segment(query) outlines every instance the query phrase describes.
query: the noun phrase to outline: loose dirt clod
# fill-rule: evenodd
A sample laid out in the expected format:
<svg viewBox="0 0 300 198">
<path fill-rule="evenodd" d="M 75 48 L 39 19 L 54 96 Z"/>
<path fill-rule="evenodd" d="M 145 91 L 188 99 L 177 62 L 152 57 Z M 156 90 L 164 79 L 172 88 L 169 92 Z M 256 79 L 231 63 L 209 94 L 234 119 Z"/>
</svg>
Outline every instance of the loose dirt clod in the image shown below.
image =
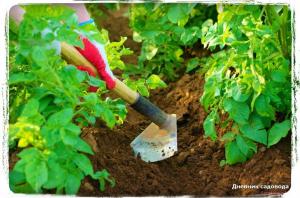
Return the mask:
<svg viewBox="0 0 300 198">
<path fill-rule="evenodd" d="M 189 152 L 182 152 L 178 155 L 177 160 L 178 164 L 184 164 L 186 162 L 187 158 L 190 154 Z"/>
<path fill-rule="evenodd" d="M 83 186 L 81 187 L 86 191 L 92 192 L 96 190 L 95 189 L 92 185 L 92 184 L 88 182 L 84 182 Z"/>
</svg>

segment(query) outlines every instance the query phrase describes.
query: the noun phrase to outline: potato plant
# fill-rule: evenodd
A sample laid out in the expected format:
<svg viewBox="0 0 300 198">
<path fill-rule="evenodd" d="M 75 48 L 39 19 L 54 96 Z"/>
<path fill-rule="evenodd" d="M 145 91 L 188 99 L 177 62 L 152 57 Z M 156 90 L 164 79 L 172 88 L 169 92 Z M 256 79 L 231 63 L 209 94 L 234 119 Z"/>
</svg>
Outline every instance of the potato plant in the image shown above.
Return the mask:
<svg viewBox="0 0 300 198">
<path fill-rule="evenodd" d="M 158 4 L 147 3 L 145 4 L 136 4 L 131 6 L 130 13 L 130 25 L 133 30 L 133 39 L 138 42 L 141 42 L 142 46 L 141 53 L 138 59 L 138 66 L 139 70 L 143 70 L 146 77 L 154 73 L 157 74 L 161 74 L 169 80 L 175 80 L 179 75 L 178 71 L 182 70 L 185 67 L 183 55 L 186 47 L 192 47 L 196 42 L 200 42 L 201 34 L 201 26 L 207 17 L 210 18 L 215 16 L 215 6 L 209 6 L 201 4 L 191 3 L 187 3 L 183 4 L 179 3 L 163 4 Z"/>
<path fill-rule="evenodd" d="M 121 42 L 110 42 L 108 38 L 108 32 L 103 29 L 99 31 L 90 25 L 79 27 L 75 12 L 66 6 L 32 5 L 23 7 L 26 11 L 25 17 L 18 28 L 11 20 L 10 33 L 9 97 L 9 124 L 9 145 L 11 149 L 20 151 L 17 155 L 19 159 L 10 173 L 10 187 L 14 192 L 39 193 L 45 190 L 53 189 L 58 193 L 74 194 L 78 192 L 82 179 L 87 176 L 99 181 L 99 187 L 103 192 L 106 182 L 114 187 L 115 181 L 105 169 L 97 171 L 94 170 L 88 156 L 94 154 L 90 146 L 80 137 L 82 126 L 95 125 L 96 119 L 100 119 L 110 128 L 123 123 L 127 113 L 124 100 L 107 98 L 102 95 L 107 92 L 105 83 L 97 78 L 90 76 L 85 72 L 77 70 L 75 66 L 67 64 L 59 54 L 59 42 L 66 42 L 75 46 L 83 46 L 79 38 L 79 33 L 106 45 L 109 61 L 112 69 L 126 67 L 120 57 L 133 53 L 122 45 L 127 38 L 121 38 Z M 151 76 L 147 79 L 137 79 L 141 85 L 135 89 L 140 90 L 142 86 L 145 96 L 148 92 L 148 87 L 153 89 L 164 84 L 158 76 Z M 90 86 L 99 88 L 96 93 L 88 92 Z"/>
<path fill-rule="evenodd" d="M 245 161 L 253 156 L 257 151 L 257 142 L 269 147 L 275 144 L 290 131 L 291 97 L 291 68 L 290 64 L 291 42 L 290 12 L 287 6 L 227 5 L 217 7 L 218 14 L 213 12 L 210 7 L 198 4 L 144 4 L 132 6 L 130 14 L 131 26 L 134 30 L 133 35 L 135 40 L 142 43 L 142 49 L 139 58 L 139 67 L 150 73 L 156 72 L 162 74 L 165 78 L 174 79 L 180 73 L 178 68 L 186 67 L 186 73 L 196 70 L 205 76 L 204 92 L 200 101 L 208 113 L 203 126 L 205 132 L 205 136 L 210 138 L 214 141 L 219 140 L 225 142 L 225 159 L 220 164 L 233 164 Z M 185 61 L 182 57 L 185 48 L 193 45 L 200 41 L 207 48 L 216 53 L 206 58 L 193 57 Z M 224 128 L 229 127 L 233 121 L 233 126 L 224 134 L 218 134 L 215 126 L 220 125 Z M 225 120 L 221 120 L 221 114 L 229 117 Z M 217 19 L 213 18 L 213 14 L 217 14 Z"/>
<path fill-rule="evenodd" d="M 227 5 L 219 7 L 218 21 L 214 23 L 211 19 L 207 20 L 202 26 L 202 33 L 201 42 L 210 49 L 218 48 L 223 50 L 206 59 L 206 68 L 204 92 L 201 98 L 201 103 L 209 113 L 204 123 L 205 136 L 209 137 L 214 141 L 218 139 L 225 142 L 225 155 L 227 164 L 234 164 L 239 162 L 243 162 L 252 157 L 257 151 L 257 142 L 269 147 L 279 142 L 280 139 L 286 136 L 290 130 L 291 126 L 290 116 L 291 112 L 291 67 L 290 62 L 291 42 L 290 13 L 287 6 L 255 6 L 247 5 L 233 6 Z M 231 120 L 235 123 L 228 132 L 223 135 L 218 133 L 214 126 L 221 123 L 225 128 Z M 220 114 L 228 114 L 228 120 L 220 120 Z"/>
</svg>

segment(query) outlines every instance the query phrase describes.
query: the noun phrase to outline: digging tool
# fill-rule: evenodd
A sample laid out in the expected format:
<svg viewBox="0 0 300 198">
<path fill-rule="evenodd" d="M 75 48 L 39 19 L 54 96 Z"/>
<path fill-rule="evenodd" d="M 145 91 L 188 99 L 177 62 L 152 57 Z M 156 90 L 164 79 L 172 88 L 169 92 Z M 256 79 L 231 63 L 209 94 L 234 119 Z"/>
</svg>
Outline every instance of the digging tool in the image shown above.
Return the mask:
<svg viewBox="0 0 300 198">
<path fill-rule="evenodd" d="M 147 162 L 154 162 L 166 159 L 174 155 L 177 150 L 177 123 L 175 114 L 168 114 L 163 111 L 148 100 L 140 95 L 135 91 L 131 89 L 121 81 L 115 77 L 115 84 L 113 89 L 110 89 L 114 92 L 128 103 L 137 111 L 143 115 L 149 118 L 152 122 L 148 127 L 131 142 L 131 146 L 136 156 L 140 156 L 141 159 Z M 76 48 L 68 44 L 63 42 L 61 45 L 61 51 L 64 58 L 70 63 L 77 65 L 83 65 L 88 67 L 96 73 L 97 72 L 94 66 L 83 56 L 79 52 Z"/>
</svg>

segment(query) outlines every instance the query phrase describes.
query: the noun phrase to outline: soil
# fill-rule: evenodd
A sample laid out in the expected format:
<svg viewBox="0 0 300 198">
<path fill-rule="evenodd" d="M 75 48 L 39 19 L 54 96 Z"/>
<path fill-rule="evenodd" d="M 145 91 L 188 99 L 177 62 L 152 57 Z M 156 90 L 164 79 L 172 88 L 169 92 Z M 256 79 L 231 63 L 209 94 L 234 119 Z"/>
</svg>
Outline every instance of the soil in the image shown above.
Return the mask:
<svg viewBox="0 0 300 198">
<path fill-rule="evenodd" d="M 98 182 L 88 177 L 83 181 L 78 195 L 83 196 L 144 196 L 157 195 L 164 196 L 187 195 L 204 196 L 208 195 L 223 196 L 281 194 L 289 190 L 287 189 L 232 189 L 233 185 L 290 185 L 291 179 L 291 137 L 284 138 L 276 145 L 268 149 L 260 145 L 257 153 L 247 163 L 230 166 L 226 165 L 222 167 L 218 164 L 225 158 L 223 143 L 218 141 L 214 142 L 204 137 L 203 124 L 206 114 L 198 99 L 202 95 L 204 82 L 203 76 L 196 74 L 190 75 L 186 74 L 177 81 L 169 84 L 167 88 L 151 92 L 150 100 L 168 113 L 176 113 L 178 120 L 178 152 L 171 158 L 155 163 L 147 163 L 134 156 L 130 145 L 131 141 L 150 124 L 149 120 L 128 107 L 129 112 L 123 125 L 117 127 L 112 130 L 108 129 L 101 121 L 97 126 L 83 129 L 83 137 L 93 148 L 95 155 L 90 157 L 95 170 L 107 169 L 116 181 L 116 186 L 112 188 L 107 186 L 104 192 L 99 191 Z M 134 55 L 124 58 L 125 62 L 135 64 L 141 47 L 132 40 L 132 33 L 128 25 L 128 20 L 124 15 L 127 9 L 125 4 L 119 11 L 106 11 L 107 19 L 100 21 L 100 25 L 110 31 L 110 40 L 119 40 L 120 35 L 129 37 L 124 46 L 130 47 L 134 51 Z M 200 49 L 186 49 L 187 53 L 198 56 Z M 218 129 L 221 134 L 225 132 Z M 205 51 L 201 54 L 208 55 Z"/>
<path fill-rule="evenodd" d="M 176 113 L 178 117 L 178 152 L 172 157 L 166 160 L 154 163 L 147 163 L 139 159 L 134 157 L 129 143 L 150 124 L 150 121 L 137 113 L 129 107 L 129 111 L 128 116 L 124 124 L 112 130 L 107 129 L 100 123 L 96 128 L 84 128 L 85 139 L 92 144 L 95 151 L 95 155 L 90 157 L 94 166 L 95 170 L 107 169 L 117 182 L 114 188 L 107 187 L 104 193 L 98 190 L 98 183 L 89 178 L 86 178 L 80 190 L 79 195 L 90 196 L 135 196 L 166 195 L 170 196 L 179 195 L 196 195 L 200 196 L 211 195 L 219 196 L 238 195 L 252 195 L 282 193 L 288 191 L 280 189 L 250 189 L 236 190 L 232 189 L 233 184 L 242 185 L 258 185 L 262 184 L 277 185 L 290 185 L 291 172 L 290 155 L 291 146 L 289 137 L 284 139 L 278 144 L 268 149 L 259 145 L 259 150 L 256 155 L 246 163 L 237 165 L 220 167 L 219 162 L 225 158 L 223 145 L 219 142 L 214 142 L 209 139 L 203 137 L 203 124 L 206 114 L 203 108 L 198 101 L 203 91 L 203 78 L 198 74 L 192 75 L 184 75 L 179 81 L 169 84 L 168 88 L 154 91 L 150 100 L 169 113 Z"/>
</svg>

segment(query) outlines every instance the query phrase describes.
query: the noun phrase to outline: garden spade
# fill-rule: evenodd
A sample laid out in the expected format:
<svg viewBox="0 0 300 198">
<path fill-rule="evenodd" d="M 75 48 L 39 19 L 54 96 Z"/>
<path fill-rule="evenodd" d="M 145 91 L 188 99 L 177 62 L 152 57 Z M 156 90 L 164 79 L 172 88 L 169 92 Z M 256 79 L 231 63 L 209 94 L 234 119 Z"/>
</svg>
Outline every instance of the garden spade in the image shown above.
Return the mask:
<svg viewBox="0 0 300 198">
<path fill-rule="evenodd" d="M 140 157 L 143 160 L 147 162 L 154 162 L 166 159 L 174 155 L 177 150 L 177 123 L 175 114 L 168 114 L 163 111 L 155 105 L 145 98 L 140 95 L 135 91 L 131 89 L 121 81 L 115 77 L 115 85 L 111 90 L 131 105 L 135 110 L 149 118 L 152 122 L 148 127 L 131 142 L 131 146 L 133 150 L 135 155 Z M 69 62 L 75 65 L 84 65 L 94 71 L 97 72 L 95 68 L 85 57 L 81 55 L 77 49 L 70 45 L 66 43 L 61 43 L 61 48 L 63 57 Z"/>
</svg>

